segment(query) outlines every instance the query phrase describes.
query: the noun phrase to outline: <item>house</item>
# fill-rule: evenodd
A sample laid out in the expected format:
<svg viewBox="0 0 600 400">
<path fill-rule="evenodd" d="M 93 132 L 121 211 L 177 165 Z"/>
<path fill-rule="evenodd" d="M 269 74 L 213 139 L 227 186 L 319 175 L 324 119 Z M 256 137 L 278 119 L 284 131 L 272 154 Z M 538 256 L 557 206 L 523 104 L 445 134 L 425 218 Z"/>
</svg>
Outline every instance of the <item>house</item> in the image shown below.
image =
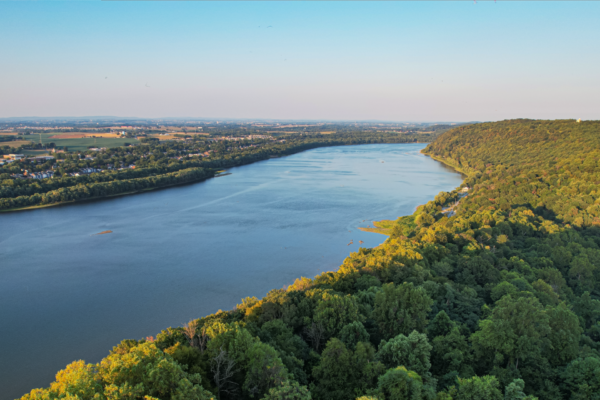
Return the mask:
<svg viewBox="0 0 600 400">
<path fill-rule="evenodd" d="M 45 172 L 31 173 L 29 176 L 33 179 L 41 179 L 52 178 L 54 174 L 53 173 L 52 171 L 47 171 Z"/>
<path fill-rule="evenodd" d="M 22 154 L 10 154 L 9 153 L 8 158 L 14 161 L 15 160 L 20 160 L 24 158 L 25 156 Z"/>
<path fill-rule="evenodd" d="M 469 187 L 464 187 L 459 191 L 462 193 L 467 193 L 469 191 Z"/>
<path fill-rule="evenodd" d="M 94 173 L 101 172 L 101 170 L 96 168 L 82 168 L 79 173 L 75 174 L 78 176 L 81 174 L 89 174 Z"/>
</svg>

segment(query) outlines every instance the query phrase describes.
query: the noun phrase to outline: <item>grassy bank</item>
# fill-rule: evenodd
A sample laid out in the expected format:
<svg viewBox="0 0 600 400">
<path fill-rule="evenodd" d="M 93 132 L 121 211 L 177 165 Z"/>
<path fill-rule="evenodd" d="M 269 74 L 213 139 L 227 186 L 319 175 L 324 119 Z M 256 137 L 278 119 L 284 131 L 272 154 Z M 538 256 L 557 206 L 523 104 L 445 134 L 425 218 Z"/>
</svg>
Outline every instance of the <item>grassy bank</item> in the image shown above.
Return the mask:
<svg viewBox="0 0 600 400">
<path fill-rule="evenodd" d="M 357 228 L 362 231 L 369 232 L 377 233 L 389 236 L 396 221 L 390 220 L 384 220 L 380 221 L 373 221 L 374 228 L 368 227 L 366 228 L 362 227 Z"/>
</svg>

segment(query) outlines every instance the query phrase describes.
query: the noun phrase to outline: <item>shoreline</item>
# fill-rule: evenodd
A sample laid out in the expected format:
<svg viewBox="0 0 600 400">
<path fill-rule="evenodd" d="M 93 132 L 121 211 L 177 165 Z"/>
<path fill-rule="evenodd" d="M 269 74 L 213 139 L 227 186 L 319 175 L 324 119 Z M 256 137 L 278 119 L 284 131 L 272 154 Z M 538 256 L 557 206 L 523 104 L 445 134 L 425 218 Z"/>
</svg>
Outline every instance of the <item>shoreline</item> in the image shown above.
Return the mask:
<svg viewBox="0 0 600 400">
<path fill-rule="evenodd" d="M 0 214 L 5 213 L 24 211 L 29 211 L 37 209 L 59 206 L 65 206 L 88 201 L 97 201 L 122 196 L 133 195 L 160 189 L 189 184 L 202 182 L 212 178 L 228 175 L 231 173 L 221 174 L 217 172 L 213 176 L 199 180 L 195 180 L 187 182 L 173 184 L 151 188 L 104 196 L 99 196 L 88 198 L 68 201 L 48 204 L 22 207 L 7 209 L 0 209 Z M 273 159 L 285 157 L 318 148 L 327 147 L 335 147 L 357 145 L 382 144 L 413 144 L 411 143 L 360 143 L 358 144 L 351 144 L 332 146 L 320 146 L 311 148 L 288 154 L 282 154 L 278 156 L 258 160 L 245 164 L 236 165 L 226 168 L 233 168 L 252 164 L 263 161 L 267 161 Z M 419 144 L 427 144 L 431 142 L 415 142 Z"/>
<path fill-rule="evenodd" d="M 433 155 L 426 153 L 423 152 L 424 149 L 419 152 L 423 155 L 431 158 L 437 161 L 454 170 L 464 176 L 467 177 L 471 175 L 469 172 L 457 166 L 453 163 L 451 163 L 447 160 L 443 158 L 437 157 Z"/>
<path fill-rule="evenodd" d="M 0 210 L 0 213 L 6 213 L 24 211 L 53 207 L 64 206 L 93 201 L 98 201 L 118 197 L 144 193 L 157 190 L 166 189 L 171 187 L 180 186 L 202 182 L 212 178 L 228 175 L 231 173 L 216 175 L 198 180 L 194 180 L 187 182 L 175 183 L 157 187 L 149 188 L 103 196 L 98 196 L 82 199 L 48 204 L 31 206 L 10 209 Z"/>
</svg>

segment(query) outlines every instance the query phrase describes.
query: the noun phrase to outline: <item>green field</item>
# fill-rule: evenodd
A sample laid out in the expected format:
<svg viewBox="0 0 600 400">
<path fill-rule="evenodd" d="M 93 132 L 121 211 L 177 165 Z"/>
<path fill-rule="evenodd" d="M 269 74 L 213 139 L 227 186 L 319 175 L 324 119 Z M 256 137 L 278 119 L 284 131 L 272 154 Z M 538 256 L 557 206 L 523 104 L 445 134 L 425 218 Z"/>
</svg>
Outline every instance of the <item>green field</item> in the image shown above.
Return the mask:
<svg viewBox="0 0 600 400">
<path fill-rule="evenodd" d="M 42 156 L 47 155 L 50 153 L 48 151 L 44 150 L 23 150 L 19 153 L 22 154 L 23 154 L 27 156 Z"/>
<path fill-rule="evenodd" d="M 140 142 L 137 139 L 133 138 L 122 139 L 118 138 L 81 138 L 77 139 L 52 139 L 47 142 L 54 142 L 58 146 L 67 146 L 70 151 L 79 150 L 87 150 L 89 146 L 105 147 L 109 148 L 114 147 L 118 147 L 123 146 L 127 143 L 131 144 L 136 144 Z"/>
<path fill-rule="evenodd" d="M 16 140 L 11 141 L 4 141 L 0 142 L 0 147 L 3 146 L 7 146 L 17 148 L 22 145 L 26 145 L 30 144 L 30 141 L 24 140 Z"/>
<path fill-rule="evenodd" d="M 125 143 L 136 144 L 140 142 L 134 138 L 83 138 L 63 139 L 49 138 L 52 136 L 62 134 L 58 132 L 52 132 L 50 133 L 42 133 L 41 138 L 42 144 L 46 144 L 52 142 L 61 147 L 67 146 L 70 151 L 82 151 L 87 150 L 89 146 L 104 147 L 108 148 L 124 146 Z M 40 143 L 40 134 L 31 134 L 33 135 L 19 136 L 36 143 Z"/>
</svg>

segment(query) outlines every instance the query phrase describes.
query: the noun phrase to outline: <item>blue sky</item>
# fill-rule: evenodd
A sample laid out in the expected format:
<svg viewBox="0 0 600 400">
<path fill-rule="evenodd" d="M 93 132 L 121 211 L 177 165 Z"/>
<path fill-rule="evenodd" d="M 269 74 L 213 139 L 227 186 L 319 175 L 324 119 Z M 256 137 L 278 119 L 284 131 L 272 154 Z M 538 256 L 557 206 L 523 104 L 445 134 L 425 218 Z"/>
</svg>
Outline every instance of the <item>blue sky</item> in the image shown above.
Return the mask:
<svg viewBox="0 0 600 400">
<path fill-rule="evenodd" d="M 569 118 L 600 119 L 600 2 L 485 1 L 359 2 L 54 2 L 0 1 L 0 117 L 29 116 L 87 116 L 102 115 L 152 117 L 258 118 L 301 119 L 419 121 L 448 121 L 499 120 L 509 118 Z"/>
</svg>

